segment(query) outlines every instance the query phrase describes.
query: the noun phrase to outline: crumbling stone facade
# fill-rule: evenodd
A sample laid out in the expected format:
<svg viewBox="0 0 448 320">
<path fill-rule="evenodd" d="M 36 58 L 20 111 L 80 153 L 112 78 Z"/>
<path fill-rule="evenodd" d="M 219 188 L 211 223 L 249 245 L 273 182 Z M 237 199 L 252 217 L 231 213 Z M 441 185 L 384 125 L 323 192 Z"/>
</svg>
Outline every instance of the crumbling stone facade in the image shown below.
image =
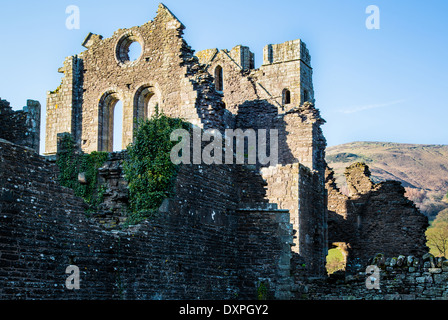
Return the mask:
<svg viewBox="0 0 448 320">
<path fill-rule="evenodd" d="M 328 246 L 337 243 L 346 243 L 348 267 L 370 263 L 369 258 L 378 252 L 393 256 L 397 252 L 417 256 L 425 251 L 424 236 L 425 221 L 413 204 L 404 198 L 404 192 L 397 182 L 388 182 L 376 185 L 370 182 L 366 166 L 355 165 L 348 170 L 347 177 L 352 196 L 340 194 L 325 163 L 326 141 L 320 128 L 325 122 L 315 107 L 310 54 L 301 39 L 266 46 L 263 51 L 263 65 L 256 70 L 254 66 L 254 55 L 246 46 L 237 46 L 230 50 L 210 49 L 195 53 L 182 38 L 184 26 L 162 3 L 154 20 L 141 26 L 117 30 L 109 39 L 90 33 L 82 44 L 87 49 L 79 55 L 66 58 L 59 72 L 63 73 L 61 85 L 47 95 L 46 158 L 19 145 L 31 145 L 11 135 L 0 136 L 1 177 L 0 184 L 0 297 L 35 299 L 256 299 L 258 287 L 266 288 L 267 298 L 278 299 L 302 298 L 304 287 L 316 298 L 325 297 L 324 287 L 309 281 L 311 277 L 326 278 L 325 262 Z M 114 108 L 118 101 L 123 101 L 122 149 L 132 142 L 139 120 L 149 118 L 157 109 L 170 117 L 180 117 L 202 129 L 278 129 L 278 165 L 254 164 L 181 164 L 176 178 L 174 195 L 164 201 L 156 217 L 127 229 L 116 228 L 126 220 L 127 186 L 121 170 L 125 152 L 113 152 Z M 106 188 L 98 213 L 88 218 L 84 213 L 86 204 L 70 190 L 57 184 L 58 169 L 54 162 L 59 136 L 68 133 L 74 138 L 80 152 L 107 151 L 110 157 L 99 171 L 99 180 Z M 65 268 L 72 263 L 81 267 L 81 290 L 67 291 Z M 27 132 L 29 125 L 17 125 L 8 108 L 1 105 L 0 128 L 10 126 Z M 142 54 L 134 62 L 129 58 L 128 49 L 135 41 L 142 46 Z M 37 104 L 33 102 L 36 112 L 31 112 L 32 119 L 37 119 Z"/>
<path fill-rule="evenodd" d="M 302 288 L 302 298 L 314 300 L 405 300 L 409 301 L 414 300 L 448 300 L 448 261 L 444 258 L 437 258 L 427 253 L 421 256 L 406 255 L 386 256 L 380 253 L 370 258 L 368 264 L 378 266 L 379 273 L 374 280 L 376 283 L 376 288 L 367 288 L 366 282 L 371 280 L 364 271 L 348 276 L 338 276 L 310 281 L 307 286 Z"/>
<path fill-rule="evenodd" d="M 27 105 L 21 110 L 13 111 L 8 101 L 0 99 L 0 123 L 3 123 L 0 127 L 0 138 L 14 143 L 20 145 L 30 148 L 36 152 L 40 152 L 40 131 L 41 109 L 41 104 L 37 101 L 31 100 L 27 100 Z"/>
<path fill-rule="evenodd" d="M 162 3 L 155 19 L 141 26 L 118 30 L 108 39 L 90 33 L 82 44 L 87 50 L 76 56 L 67 58 L 59 71 L 64 74 L 61 85 L 53 92 L 48 93 L 47 114 L 46 155 L 54 154 L 57 150 L 57 134 L 69 132 L 84 152 L 101 151 L 112 151 L 114 119 L 113 115 L 114 107 L 120 99 L 123 103 L 122 149 L 131 143 L 138 124 L 138 120 L 148 118 L 157 110 L 171 117 L 179 117 L 203 129 L 274 129 L 278 129 L 280 171 L 286 174 L 276 177 L 284 182 L 295 181 L 288 190 L 273 189 L 274 180 L 260 173 L 260 164 L 243 172 L 236 170 L 241 174 L 258 176 L 260 180 L 269 179 L 267 199 L 275 199 L 270 193 L 275 192 L 275 198 L 280 209 L 290 210 L 291 222 L 296 226 L 295 251 L 305 256 L 311 272 L 322 275 L 326 273 L 323 264 L 326 254 L 326 218 L 324 174 L 325 170 L 324 162 L 326 142 L 320 127 L 324 122 L 314 104 L 310 55 L 301 39 L 264 47 L 263 64 L 259 69 L 254 69 L 254 55 L 247 47 L 237 46 L 230 51 L 213 49 L 195 53 L 182 38 L 184 26 Z M 137 41 L 142 46 L 142 53 L 136 60 L 130 61 L 128 54 L 129 45 Z M 307 174 L 299 175 L 298 163 L 308 169 Z M 263 193 L 263 185 L 257 182 L 256 187 Z M 309 183 L 300 183 L 302 175 Z M 299 201 L 307 202 L 306 206 L 299 206 Z M 304 201 L 314 194 L 313 201 Z M 304 217 L 300 226 L 298 217 Z M 309 223 L 312 228 L 305 227 Z"/>
<path fill-rule="evenodd" d="M 166 201 L 157 217 L 133 227 L 122 230 L 106 230 L 97 220 L 86 218 L 84 200 L 74 196 L 73 190 L 60 186 L 57 181 L 57 166 L 35 153 L 27 152 L 24 147 L 0 140 L 0 168 L 2 175 L 0 182 L 0 299 L 257 299 L 257 287 L 262 283 L 266 286 L 269 299 L 290 299 L 292 282 L 289 272 L 293 238 L 287 210 L 278 210 L 275 205 L 242 206 L 231 212 L 224 209 L 236 200 L 229 197 L 214 201 L 216 186 L 229 192 L 234 189 L 227 177 L 228 168 L 217 166 L 184 166 L 179 175 L 176 197 Z M 70 265 L 77 265 L 80 269 L 80 290 L 69 290 L 65 287 L 66 269 Z M 204 177 L 215 176 L 213 186 L 203 183 Z M 211 216 L 208 207 L 214 208 L 215 215 Z"/>
<path fill-rule="evenodd" d="M 329 244 L 343 245 L 346 257 L 347 271 L 353 272 L 366 265 L 371 257 L 380 252 L 390 257 L 404 255 L 421 256 L 427 252 L 425 232 L 428 226 L 428 219 L 416 208 L 415 204 L 404 196 L 405 192 L 404 187 L 397 181 L 387 181 L 375 184 L 370 179 L 370 172 L 368 166 L 362 163 L 354 163 L 346 169 L 345 174 L 350 194 L 349 196 L 340 193 L 335 183 L 332 171 L 327 168 L 326 186 L 328 191 Z"/>
<path fill-rule="evenodd" d="M 141 26 L 117 30 L 111 38 L 105 39 L 98 35 L 89 34 L 82 45 L 88 49 L 77 56 L 68 57 L 59 71 L 64 74 L 61 85 L 54 91 L 48 93 L 47 104 L 47 117 L 46 154 L 55 154 L 57 146 L 56 133 L 70 132 L 84 152 L 99 151 L 112 151 L 113 117 L 114 106 L 119 100 L 123 102 L 122 146 L 124 150 L 132 140 L 136 127 L 136 119 L 148 118 L 155 110 L 156 106 L 167 115 L 173 117 L 182 117 L 195 125 L 202 126 L 202 122 L 211 122 L 212 127 L 220 128 L 222 109 L 218 95 L 212 88 L 212 79 L 206 75 L 197 63 L 192 51 L 182 38 L 184 25 L 162 4 L 155 19 Z M 138 42 L 142 48 L 142 53 L 136 61 L 129 61 L 128 48 L 134 42 Z"/>
</svg>

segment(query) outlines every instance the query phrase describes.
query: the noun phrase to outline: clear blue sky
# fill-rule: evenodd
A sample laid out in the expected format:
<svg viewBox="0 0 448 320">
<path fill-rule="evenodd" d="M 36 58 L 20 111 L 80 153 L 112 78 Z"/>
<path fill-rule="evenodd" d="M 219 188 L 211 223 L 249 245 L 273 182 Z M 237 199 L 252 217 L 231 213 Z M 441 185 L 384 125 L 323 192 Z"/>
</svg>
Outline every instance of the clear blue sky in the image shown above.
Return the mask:
<svg viewBox="0 0 448 320">
<path fill-rule="evenodd" d="M 255 54 L 257 67 L 261 63 L 263 47 L 269 43 L 278 43 L 299 38 L 306 42 L 312 57 L 316 105 L 327 122 L 323 127 L 329 146 L 354 141 L 382 141 L 429 144 L 448 144 L 448 0 L 413 1 L 393 0 L 305 0 L 276 1 L 258 0 L 228 0 L 224 1 L 200 0 L 165 0 L 164 2 L 186 27 L 184 38 L 195 51 L 211 48 L 230 49 L 237 44 L 248 45 Z M 0 52 L 0 97 L 9 101 L 15 109 L 23 108 L 27 99 L 39 100 L 45 111 L 46 91 L 55 89 L 60 84 L 61 76 L 57 71 L 65 57 L 83 52 L 82 42 L 89 31 L 109 38 L 115 30 L 143 24 L 155 17 L 159 1 L 146 0 L 110 1 L 84 1 L 70 0 L 24 1 L 1 1 L 0 8 L 1 47 Z M 80 30 L 68 30 L 64 24 L 68 16 L 65 12 L 68 5 L 77 5 L 80 10 Z M 380 10 L 380 30 L 368 30 L 364 24 L 368 16 L 365 12 L 368 5 L 376 5 Z"/>
</svg>

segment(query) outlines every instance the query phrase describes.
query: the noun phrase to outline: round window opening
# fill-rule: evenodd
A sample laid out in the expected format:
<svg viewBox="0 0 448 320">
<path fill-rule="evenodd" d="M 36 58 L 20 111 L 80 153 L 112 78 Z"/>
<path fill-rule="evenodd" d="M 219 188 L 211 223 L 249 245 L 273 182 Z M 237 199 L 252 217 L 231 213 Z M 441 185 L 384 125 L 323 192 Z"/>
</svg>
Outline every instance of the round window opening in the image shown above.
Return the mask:
<svg viewBox="0 0 448 320">
<path fill-rule="evenodd" d="M 138 38 L 132 35 L 128 35 L 122 38 L 121 38 L 117 45 L 116 50 L 116 55 L 119 62 L 124 63 L 128 63 L 133 62 L 138 60 L 142 54 L 143 49 L 141 44 Z"/>
<path fill-rule="evenodd" d="M 141 56 L 142 52 L 142 47 L 140 43 L 136 41 L 130 44 L 128 52 L 129 61 L 134 61 L 138 59 Z"/>
</svg>

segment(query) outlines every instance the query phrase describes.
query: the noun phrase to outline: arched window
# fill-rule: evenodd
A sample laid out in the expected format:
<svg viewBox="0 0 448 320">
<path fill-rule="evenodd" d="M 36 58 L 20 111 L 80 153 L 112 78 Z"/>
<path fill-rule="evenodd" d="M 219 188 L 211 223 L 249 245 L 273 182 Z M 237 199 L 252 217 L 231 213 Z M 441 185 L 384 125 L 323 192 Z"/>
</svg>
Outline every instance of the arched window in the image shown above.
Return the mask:
<svg viewBox="0 0 448 320">
<path fill-rule="evenodd" d="M 158 112 L 163 111 L 159 109 L 160 92 L 153 86 L 147 84 L 142 86 L 136 91 L 133 102 L 134 114 L 134 119 L 135 119 L 133 128 L 134 132 L 138 129 L 138 122 L 143 119 L 150 119 L 156 112 L 156 108 Z"/>
<path fill-rule="evenodd" d="M 155 112 L 155 108 L 158 103 L 158 98 L 154 91 L 154 88 L 150 86 L 141 86 L 137 91 L 134 97 L 134 117 L 139 120 L 140 119 L 150 119 Z"/>
<path fill-rule="evenodd" d="M 215 79 L 215 87 L 217 91 L 223 91 L 223 71 L 222 67 L 218 65 L 215 69 L 215 75 L 214 73 Z"/>
<path fill-rule="evenodd" d="M 120 99 L 116 92 L 106 92 L 101 98 L 99 103 L 98 140 L 98 150 L 108 152 L 117 151 L 121 151 L 122 147 L 121 146 L 120 138 L 118 138 L 118 144 L 114 144 L 114 136 L 117 137 L 122 135 L 122 129 L 123 107 L 120 103 L 116 111 L 115 109 Z"/>
<path fill-rule="evenodd" d="M 291 102 L 291 94 L 289 90 L 288 89 L 284 89 L 282 93 L 282 104 L 285 105 L 290 104 Z"/>
</svg>

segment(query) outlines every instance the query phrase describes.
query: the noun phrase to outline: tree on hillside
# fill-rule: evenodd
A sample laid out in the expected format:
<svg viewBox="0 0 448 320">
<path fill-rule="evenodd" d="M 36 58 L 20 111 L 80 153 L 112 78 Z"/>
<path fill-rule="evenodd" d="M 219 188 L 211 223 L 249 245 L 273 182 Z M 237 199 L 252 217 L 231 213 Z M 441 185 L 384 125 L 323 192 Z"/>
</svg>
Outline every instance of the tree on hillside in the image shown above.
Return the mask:
<svg viewBox="0 0 448 320">
<path fill-rule="evenodd" d="M 426 234 L 427 240 L 427 244 L 430 249 L 431 253 L 432 253 L 436 256 L 442 256 L 447 257 L 448 251 L 448 221 L 443 219 L 448 219 L 448 210 L 443 210 L 447 211 L 447 216 L 442 216 L 442 219 L 438 221 L 439 217 L 433 222 L 432 226 L 427 229 Z"/>
</svg>

